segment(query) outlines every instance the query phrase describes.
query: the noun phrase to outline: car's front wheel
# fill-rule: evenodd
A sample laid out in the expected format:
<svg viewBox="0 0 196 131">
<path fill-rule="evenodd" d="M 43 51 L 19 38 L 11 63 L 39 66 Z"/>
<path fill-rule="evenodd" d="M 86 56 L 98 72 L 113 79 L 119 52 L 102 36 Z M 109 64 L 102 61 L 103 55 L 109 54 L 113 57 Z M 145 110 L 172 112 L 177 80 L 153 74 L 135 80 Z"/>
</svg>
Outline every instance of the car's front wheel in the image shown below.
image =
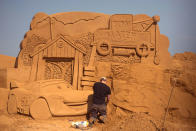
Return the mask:
<svg viewBox="0 0 196 131">
<path fill-rule="evenodd" d="M 38 99 L 34 101 L 30 107 L 30 115 L 35 119 L 43 119 L 41 120 L 45 119 L 49 119 L 51 117 L 51 113 L 47 102 L 44 98 L 38 98 Z"/>
</svg>

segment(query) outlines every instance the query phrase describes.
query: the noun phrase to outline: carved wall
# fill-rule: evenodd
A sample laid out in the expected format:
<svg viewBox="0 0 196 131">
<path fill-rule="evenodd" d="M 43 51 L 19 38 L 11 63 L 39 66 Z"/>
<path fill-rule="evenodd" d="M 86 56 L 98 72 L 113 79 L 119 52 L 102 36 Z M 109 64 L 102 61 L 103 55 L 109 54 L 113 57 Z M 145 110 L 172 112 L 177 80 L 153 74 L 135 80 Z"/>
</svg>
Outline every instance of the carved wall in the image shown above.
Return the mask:
<svg viewBox="0 0 196 131">
<path fill-rule="evenodd" d="M 94 81 L 96 81 L 99 77 L 100 68 L 97 67 L 99 62 L 103 62 L 117 64 L 127 64 L 142 63 L 146 62 L 152 64 L 159 65 L 160 63 L 159 51 L 160 45 L 160 34 L 158 26 L 159 16 L 150 17 L 146 15 L 117 14 L 109 16 L 110 15 L 92 14 L 86 15 L 86 13 L 76 13 L 78 16 L 73 18 L 73 14 L 70 16 L 65 14 L 49 15 L 42 13 L 36 14 L 31 23 L 31 29 L 26 34 L 24 39 L 21 44 L 21 51 L 18 58 L 19 63 L 19 67 L 22 71 L 25 67 L 30 73 L 29 81 L 33 81 L 45 79 L 63 79 L 74 85 L 74 89 L 83 89 L 87 86 L 92 87 Z"/>
</svg>

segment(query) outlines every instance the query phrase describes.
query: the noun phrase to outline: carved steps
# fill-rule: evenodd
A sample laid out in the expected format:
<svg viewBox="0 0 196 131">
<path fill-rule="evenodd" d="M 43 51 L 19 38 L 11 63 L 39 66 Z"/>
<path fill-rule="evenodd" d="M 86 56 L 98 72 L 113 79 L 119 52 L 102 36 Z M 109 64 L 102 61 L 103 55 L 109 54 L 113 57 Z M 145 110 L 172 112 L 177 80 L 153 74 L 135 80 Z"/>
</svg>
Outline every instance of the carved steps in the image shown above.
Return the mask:
<svg viewBox="0 0 196 131">
<path fill-rule="evenodd" d="M 95 73 L 95 66 L 85 66 L 84 69 L 84 74 L 82 78 L 81 79 L 81 84 L 83 88 L 83 90 L 92 90 L 92 88 L 95 82 L 96 82 Z"/>
</svg>

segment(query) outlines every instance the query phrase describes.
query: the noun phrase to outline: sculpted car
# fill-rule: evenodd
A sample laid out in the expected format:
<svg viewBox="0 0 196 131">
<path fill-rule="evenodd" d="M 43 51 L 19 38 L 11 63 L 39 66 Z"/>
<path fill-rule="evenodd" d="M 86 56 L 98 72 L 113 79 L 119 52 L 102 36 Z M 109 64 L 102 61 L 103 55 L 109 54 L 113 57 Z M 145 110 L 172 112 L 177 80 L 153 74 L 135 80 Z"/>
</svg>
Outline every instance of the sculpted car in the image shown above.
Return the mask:
<svg viewBox="0 0 196 131">
<path fill-rule="evenodd" d="M 47 119 L 52 116 L 59 116 L 82 115 L 87 113 L 88 103 L 88 98 L 91 94 L 92 96 L 92 91 L 73 90 L 71 85 L 66 82 L 63 80 L 59 80 L 55 79 L 57 80 L 43 80 L 27 83 L 12 82 L 11 85 L 11 89 L 9 94 L 8 105 L 8 113 L 12 114 L 13 113 L 18 113 L 31 116 L 35 119 Z"/>
</svg>

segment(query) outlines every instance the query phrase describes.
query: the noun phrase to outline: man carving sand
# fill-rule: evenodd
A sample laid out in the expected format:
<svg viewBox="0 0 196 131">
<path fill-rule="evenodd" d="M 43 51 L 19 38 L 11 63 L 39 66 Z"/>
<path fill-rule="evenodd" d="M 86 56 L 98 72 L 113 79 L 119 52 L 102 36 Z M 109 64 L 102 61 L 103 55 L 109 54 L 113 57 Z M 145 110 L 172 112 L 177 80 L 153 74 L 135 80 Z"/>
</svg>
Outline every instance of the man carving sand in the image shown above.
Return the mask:
<svg viewBox="0 0 196 131">
<path fill-rule="evenodd" d="M 96 82 L 93 87 L 93 104 L 91 110 L 91 116 L 89 121 L 91 124 L 95 124 L 93 123 L 95 122 L 97 118 L 102 122 L 104 123 L 105 122 L 107 113 L 106 112 L 106 107 L 107 109 L 106 103 L 110 102 L 109 101 L 109 97 L 111 93 L 111 91 L 109 87 L 109 86 L 106 85 L 107 79 L 106 81 L 106 77 L 101 77 L 100 82 Z M 107 101 L 106 99 L 107 97 Z"/>
</svg>

